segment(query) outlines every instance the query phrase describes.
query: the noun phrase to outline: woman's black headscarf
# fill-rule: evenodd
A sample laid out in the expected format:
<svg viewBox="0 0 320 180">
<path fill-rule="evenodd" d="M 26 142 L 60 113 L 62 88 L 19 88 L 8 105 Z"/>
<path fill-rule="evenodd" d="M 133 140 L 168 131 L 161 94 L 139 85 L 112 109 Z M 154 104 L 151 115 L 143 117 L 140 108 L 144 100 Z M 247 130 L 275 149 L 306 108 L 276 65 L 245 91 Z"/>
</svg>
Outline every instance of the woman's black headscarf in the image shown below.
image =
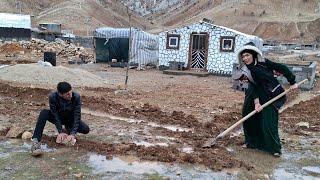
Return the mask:
<svg viewBox="0 0 320 180">
<path fill-rule="evenodd" d="M 258 53 L 255 51 L 250 49 L 246 49 L 240 52 L 240 56 L 241 56 L 245 53 L 250 53 L 253 57 L 254 62 L 258 60 L 257 59 Z"/>
</svg>

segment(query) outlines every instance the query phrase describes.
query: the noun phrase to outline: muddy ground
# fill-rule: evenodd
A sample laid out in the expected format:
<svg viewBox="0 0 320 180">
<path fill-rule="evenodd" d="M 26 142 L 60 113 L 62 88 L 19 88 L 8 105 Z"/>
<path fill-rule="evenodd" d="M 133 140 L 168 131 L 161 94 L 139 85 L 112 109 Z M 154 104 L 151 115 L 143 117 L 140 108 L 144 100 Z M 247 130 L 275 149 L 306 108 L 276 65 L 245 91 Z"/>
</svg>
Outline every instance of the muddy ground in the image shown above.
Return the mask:
<svg viewBox="0 0 320 180">
<path fill-rule="evenodd" d="M 218 145 L 208 149 L 201 148 L 201 146 L 208 138 L 216 136 L 241 118 L 241 107 L 244 96 L 243 92 L 232 90 L 230 78 L 211 76 L 207 77 L 179 76 L 165 75 L 155 70 L 142 71 L 130 70 L 129 77 L 128 93 L 122 94 L 114 93 L 123 81 L 125 73 L 124 69 L 117 69 L 96 65 L 83 65 L 82 68 L 92 72 L 106 79 L 110 88 L 101 88 L 79 87 L 74 88 L 81 94 L 83 104 L 82 117 L 89 125 L 92 131 L 87 135 L 78 135 L 78 141 L 74 147 L 69 147 L 70 150 L 95 152 L 110 158 L 117 156 L 129 155 L 144 160 L 197 165 L 203 165 L 215 171 L 227 171 L 227 169 L 238 169 L 242 172 L 248 172 L 250 177 L 264 177 L 262 168 L 253 161 L 240 156 L 252 150 L 242 149 L 243 137 L 240 127 L 218 142 Z M 39 112 L 44 108 L 48 108 L 48 95 L 52 90 L 45 87 L 28 87 L 18 83 L 2 81 L 0 85 L 0 119 L 3 132 L 14 126 L 19 126 L 32 132 Z M 303 152 L 304 148 L 297 148 L 297 139 L 318 137 L 320 123 L 319 118 L 320 96 L 316 86 L 313 91 L 307 93 L 314 95 L 311 100 L 294 105 L 288 108 L 281 114 L 280 128 L 282 132 L 283 145 L 286 152 Z M 55 144 L 55 133 L 54 126 L 48 124 L 45 134 L 44 142 L 51 147 L 64 148 L 63 146 Z M 311 145 L 318 148 L 313 148 L 314 153 L 319 153 L 320 142 L 316 139 L 312 139 Z M 310 127 L 302 127 L 295 125 L 300 122 L 308 122 Z M 298 96 L 299 92 L 291 93 L 289 99 L 293 100 Z M 265 157 L 274 158 L 273 156 L 262 153 Z"/>
</svg>

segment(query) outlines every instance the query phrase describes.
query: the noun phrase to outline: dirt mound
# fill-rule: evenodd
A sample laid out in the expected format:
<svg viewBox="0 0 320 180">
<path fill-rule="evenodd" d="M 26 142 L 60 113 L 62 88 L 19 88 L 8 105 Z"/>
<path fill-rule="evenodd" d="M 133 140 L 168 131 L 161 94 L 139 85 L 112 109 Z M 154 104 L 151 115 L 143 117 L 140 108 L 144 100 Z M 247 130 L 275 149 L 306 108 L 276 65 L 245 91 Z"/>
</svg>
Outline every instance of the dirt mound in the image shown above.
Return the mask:
<svg viewBox="0 0 320 180">
<path fill-rule="evenodd" d="M 4 81 L 14 82 L 19 83 L 36 86 L 54 88 L 58 82 L 65 81 L 70 83 L 76 87 L 105 87 L 106 85 L 103 79 L 87 71 L 80 69 L 72 69 L 60 66 L 54 67 L 45 67 L 41 65 L 35 64 L 17 64 L 19 65 L 10 66 L 0 69 L 0 79 Z"/>
<path fill-rule="evenodd" d="M 309 131 L 313 131 L 318 132 L 320 131 L 320 113 L 319 109 L 320 105 L 320 96 L 318 96 L 313 99 L 309 101 L 301 102 L 300 103 L 293 106 L 284 111 L 281 115 L 282 125 L 286 128 L 283 128 L 285 132 L 287 132 L 297 134 L 301 134 L 301 131 L 303 129 L 298 126 L 296 126 L 297 123 L 302 122 L 308 122 L 310 127 L 306 129 Z"/>
<path fill-rule="evenodd" d="M 153 106 L 147 103 L 139 106 L 124 107 L 123 105 L 115 102 L 109 97 L 89 97 L 83 96 L 82 100 L 86 104 L 90 104 L 91 109 L 104 112 L 118 116 L 124 117 L 131 118 L 141 119 L 159 123 L 162 124 L 170 124 L 179 125 L 183 127 L 197 127 L 202 126 L 194 116 L 190 115 L 186 115 L 185 113 L 181 112 L 174 111 L 170 113 L 162 111 L 159 107 Z"/>
</svg>

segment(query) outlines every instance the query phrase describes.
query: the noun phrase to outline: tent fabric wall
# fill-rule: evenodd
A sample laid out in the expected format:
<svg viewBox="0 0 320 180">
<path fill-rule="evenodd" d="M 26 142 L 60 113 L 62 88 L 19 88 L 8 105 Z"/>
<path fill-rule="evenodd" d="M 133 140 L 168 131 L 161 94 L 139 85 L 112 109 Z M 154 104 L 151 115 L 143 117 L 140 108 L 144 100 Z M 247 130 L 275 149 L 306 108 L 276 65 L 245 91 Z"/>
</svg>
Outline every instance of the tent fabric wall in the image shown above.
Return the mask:
<svg viewBox="0 0 320 180">
<path fill-rule="evenodd" d="M 4 41 L 10 41 L 14 39 L 18 41 L 24 41 L 22 40 L 29 41 L 31 38 L 31 30 L 29 29 L 16 28 L 12 28 L 0 27 L 0 39 Z"/>
<path fill-rule="evenodd" d="M 151 64 L 155 64 L 155 66 L 158 62 L 158 36 L 147 33 L 141 30 L 136 28 L 132 28 L 131 31 L 131 59 L 128 61 L 131 63 L 138 63 L 140 67 L 142 67 L 150 63 Z M 129 38 L 130 34 L 130 29 L 128 28 L 113 28 L 107 27 L 105 28 L 100 28 L 95 30 L 94 37 L 97 38 L 103 38 L 107 39 L 118 38 Z"/>
</svg>

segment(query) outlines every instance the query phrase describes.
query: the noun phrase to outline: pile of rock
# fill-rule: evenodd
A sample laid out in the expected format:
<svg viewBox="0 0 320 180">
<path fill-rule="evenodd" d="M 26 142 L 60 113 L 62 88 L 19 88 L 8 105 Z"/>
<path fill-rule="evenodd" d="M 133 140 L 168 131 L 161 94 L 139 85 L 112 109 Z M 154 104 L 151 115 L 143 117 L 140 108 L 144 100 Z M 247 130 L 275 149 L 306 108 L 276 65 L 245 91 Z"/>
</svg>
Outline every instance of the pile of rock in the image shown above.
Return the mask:
<svg viewBox="0 0 320 180">
<path fill-rule="evenodd" d="M 83 48 L 84 47 L 77 47 L 75 44 L 66 42 L 60 39 L 56 39 L 54 42 L 50 42 L 40 39 L 33 39 L 30 41 L 21 41 L 17 42 L 15 41 L 5 42 L 0 44 L 0 53 L 2 52 L 8 54 L 16 54 L 24 52 L 23 54 L 25 53 L 29 53 L 30 51 L 31 55 L 33 55 L 38 57 L 42 57 L 44 52 L 56 52 L 56 53 L 59 58 L 66 59 L 72 59 L 77 58 L 84 57 L 85 61 L 93 61 L 94 58 L 92 50 Z M 16 50 L 18 49 L 19 51 Z"/>
</svg>

